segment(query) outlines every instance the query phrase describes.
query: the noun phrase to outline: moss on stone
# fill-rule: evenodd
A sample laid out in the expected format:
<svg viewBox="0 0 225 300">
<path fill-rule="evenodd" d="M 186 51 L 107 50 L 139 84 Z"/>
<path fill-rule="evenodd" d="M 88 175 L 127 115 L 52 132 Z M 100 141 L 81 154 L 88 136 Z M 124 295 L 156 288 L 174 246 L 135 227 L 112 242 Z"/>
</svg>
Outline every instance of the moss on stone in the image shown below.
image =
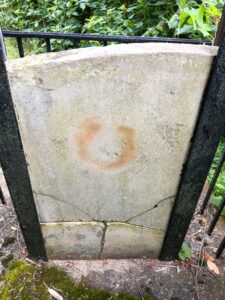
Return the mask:
<svg viewBox="0 0 225 300">
<path fill-rule="evenodd" d="M 62 295 L 64 300 L 76 299 L 83 300 L 105 300 L 109 299 L 116 300 L 135 300 L 136 298 L 130 295 L 122 294 L 111 296 L 108 292 L 87 287 L 84 283 L 75 284 L 72 278 L 64 271 L 54 267 L 49 268 L 45 267 L 36 267 L 18 260 L 14 260 L 2 279 L 6 282 L 0 291 L 0 300 L 7 300 L 19 299 L 28 300 L 49 300 L 50 295 L 48 291 L 47 287 L 51 288 L 57 291 Z M 149 300 L 154 299 L 149 296 L 145 296 L 144 299 Z"/>
<path fill-rule="evenodd" d="M 8 267 L 10 262 L 12 261 L 14 257 L 13 254 L 9 254 L 9 255 L 2 259 L 1 261 L 2 265 L 6 268 Z"/>
<path fill-rule="evenodd" d="M 3 242 L 2 247 L 6 247 L 11 244 L 14 243 L 15 239 L 15 237 L 6 237 Z"/>
</svg>

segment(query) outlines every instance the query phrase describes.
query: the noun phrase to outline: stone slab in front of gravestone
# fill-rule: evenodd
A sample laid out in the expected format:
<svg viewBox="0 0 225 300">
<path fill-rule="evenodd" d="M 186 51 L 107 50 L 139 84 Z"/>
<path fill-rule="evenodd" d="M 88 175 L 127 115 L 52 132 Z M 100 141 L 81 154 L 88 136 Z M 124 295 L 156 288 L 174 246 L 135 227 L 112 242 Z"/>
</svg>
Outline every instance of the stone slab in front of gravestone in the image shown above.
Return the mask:
<svg viewBox="0 0 225 300">
<path fill-rule="evenodd" d="M 49 257 L 71 258 L 114 257 L 140 257 L 144 256 L 157 257 L 160 251 L 177 190 L 183 165 L 185 161 L 198 114 L 202 97 L 213 59 L 217 52 L 217 47 L 193 45 L 151 43 L 147 44 L 114 45 L 106 47 L 79 49 L 64 52 L 44 54 L 11 61 L 7 64 L 15 107 L 33 191 L 47 251 Z M 89 235 L 94 251 L 87 250 L 83 256 L 76 251 L 76 232 L 85 235 L 87 241 Z M 58 242 L 52 243 L 53 236 L 68 242 L 70 235 L 73 240 L 60 246 Z M 100 227 L 95 238 L 91 238 L 96 227 Z M 87 242 L 79 249 L 89 247 Z M 139 247 L 134 246 L 136 239 Z"/>
</svg>

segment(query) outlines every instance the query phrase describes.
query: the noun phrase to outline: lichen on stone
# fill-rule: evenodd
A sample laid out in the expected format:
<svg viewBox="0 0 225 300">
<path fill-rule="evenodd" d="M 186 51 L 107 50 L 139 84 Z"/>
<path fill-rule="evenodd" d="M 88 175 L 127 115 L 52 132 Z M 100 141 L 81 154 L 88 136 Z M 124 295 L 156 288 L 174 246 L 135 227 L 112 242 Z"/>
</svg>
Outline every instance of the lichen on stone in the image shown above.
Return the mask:
<svg viewBox="0 0 225 300">
<path fill-rule="evenodd" d="M 6 247 L 11 244 L 14 243 L 15 239 L 15 237 L 6 237 L 3 242 L 2 247 Z"/>
<path fill-rule="evenodd" d="M 7 300 L 21 299 L 28 300 L 49 300 L 50 296 L 48 289 L 49 288 L 56 290 L 60 294 L 61 294 L 64 300 L 76 299 L 83 300 L 135 300 L 135 296 L 123 294 L 113 295 L 106 291 L 99 290 L 88 287 L 82 282 L 76 284 L 70 276 L 63 270 L 53 267 L 49 268 L 45 266 L 39 267 L 18 260 L 12 262 L 4 276 L 0 277 L 0 281 L 5 281 L 5 283 L 0 290 L 0 300 Z M 143 300 L 149 300 L 154 299 L 150 296 L 143 296 Z"/>
</svg>

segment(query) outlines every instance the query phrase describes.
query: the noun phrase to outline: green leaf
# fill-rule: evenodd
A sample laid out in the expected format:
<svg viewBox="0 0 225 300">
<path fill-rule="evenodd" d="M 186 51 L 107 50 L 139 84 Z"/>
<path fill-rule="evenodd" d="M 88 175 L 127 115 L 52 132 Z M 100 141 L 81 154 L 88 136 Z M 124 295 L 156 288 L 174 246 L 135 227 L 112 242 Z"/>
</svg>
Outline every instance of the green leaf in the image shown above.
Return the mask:
<svg viewBox="0 0 225 300">
<path fill-rule="evenodd" d="M 80 3 L 80 8 L 83 10 L 85 10 L 86 6 L 85 3 Z"/>
<path fill-rule="evenodd" d="M 191 257 L 191 249 L 187 242 L 184 242 L 182 245 L 182 247 L 179 253 L 179 258 L 182 260 L 190 259 Z"/>
<path fill-rule="evenodd" d="M 181 9 L 185 7 L 187 3 L 187 0 L 182 0 L 178 1 L 178 4 L 180 8 Z"/>
<path fill-rule="evenodd" d="M 204 22 L 203 21 L 204 14 L 205 10 L 205 8 L 203 4 L 199 5 L 201 6 L 196 10 L 196 21 L 200 26 L 203 25 Z"/>
<path fill-rule="evenodd" d="M 193 26 L 191 25 L 186 25 L 186 23 L 183 27 L 176 30 L 176 35 L 180 35 L 189 33 L 193 31 Z"/>
<path fill-rule="evenodd" d="M 185 12 L 183 11 L 180 16 L 179 28 L 180 27 L 182 27 L 186 22 L 189 17 L 189 15 Z"/>
</svg>

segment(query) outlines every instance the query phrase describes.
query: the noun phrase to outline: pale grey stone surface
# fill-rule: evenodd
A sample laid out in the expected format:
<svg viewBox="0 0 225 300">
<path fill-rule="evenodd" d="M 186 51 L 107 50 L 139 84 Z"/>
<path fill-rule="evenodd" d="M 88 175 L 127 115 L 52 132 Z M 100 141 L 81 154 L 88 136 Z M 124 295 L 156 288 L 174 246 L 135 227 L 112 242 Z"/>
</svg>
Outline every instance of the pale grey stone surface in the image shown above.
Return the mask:
<svg viewBox="0 0 225 300">
<path fill-rule="evenodd" d="M 155 229 L 151 229 L 146 227 L 116 222 L 57 222 L 53 223 L 41 223 L 41 227 L 45 241 L 47 254 L 50 259 L 80 259 L 99 258 L 103 259 L 108 258 L 128 258 L 147 257 L 156 258 L 159 256 L 165 233 L 162 231 Z"/>
<path fill-rule="evenodd" d="M 160 253 L 161 247 L 164 237 L 164 232 L 159 230 L 147 228 L 142 226 L 133 225 L 122 223 L 118 223 L 115 222 L 111 223 L 107 223 L 107 228 L 105 232 L 103 249 L 101 254 L 101 258 L 123 258 L 130 257 L 128 258 L 146 257 L 157 258 Z"/>
<path fill-rule="evenodd" d="M 100 222 L 66 222 L 64 223 L 59 222 L 53 223 L 41 224 L 41 227 L 45 241 L 47 253 L 48 257 L 60 259 L 80 259 L 95 258 L 99 258 L 100 253 L 101 249 L 101 244 L 103 233 L 104 225 Z"/>
<path fill-rule="evenodd" d="M 164 212 L 170 212 L 172 209 L 174 202 L 175 197 L 173 196 L 171 197 L 162 199 L 156 204 L 151 207 L 147 210 L 140 212 L 126 220 L 126 223 L 139 225 L 144 226 L 150 228 L 156 228 L 159 230 L 164 230 L 167 226 L 169 219 L 170 215 Z"/>
<path fill-rule="evenodd" d="M 189 147 L 203 92 L 213 59 L 217 51 L 216 47 L 174 44 L 154 44 L 115 45 L 106 47 L 82 49 L 39 55 L 8 62 L 8 68 L 14 101 L 33 190 L 40 220 L 45 223 L 52 222 L 106 221 L 125 222 L 165 231 L 177 189 L 183 164 Z"/>
</svg>

